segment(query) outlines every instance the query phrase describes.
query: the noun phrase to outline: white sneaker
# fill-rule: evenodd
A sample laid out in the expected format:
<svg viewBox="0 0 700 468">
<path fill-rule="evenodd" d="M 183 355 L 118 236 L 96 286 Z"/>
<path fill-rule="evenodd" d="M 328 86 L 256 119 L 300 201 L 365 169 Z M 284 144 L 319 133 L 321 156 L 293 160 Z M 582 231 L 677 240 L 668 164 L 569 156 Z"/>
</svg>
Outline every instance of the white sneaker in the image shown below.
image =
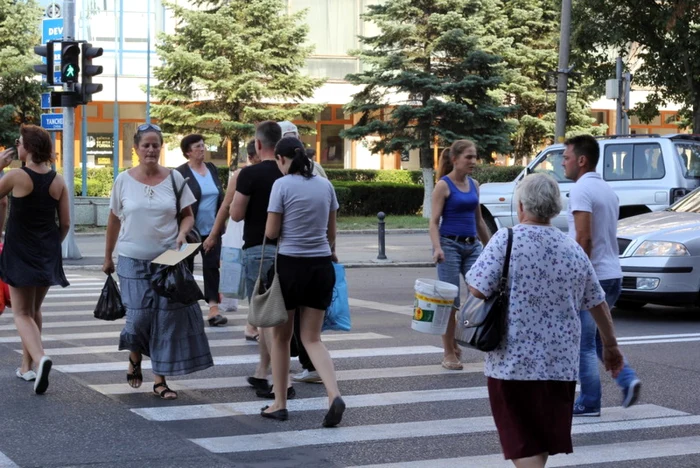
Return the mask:
<svg viewBox="0 0 700 468">
<path fill-rule="evenodd" d="M 305 369 L 300 373 L 296 374 L 291 379 L 296 382 L 315 383 L 323 383 L 317 371 L 309 371 Z"/>
<path fill-rule="evenodd" d="M 31 369 L 24 373 L 21 372 L 21 368 L 17 368 L 16 371 L 16 375 L 17 377 L 26 381 L 34 381 L 36 378 L 36 373 Z"/>
</svg>

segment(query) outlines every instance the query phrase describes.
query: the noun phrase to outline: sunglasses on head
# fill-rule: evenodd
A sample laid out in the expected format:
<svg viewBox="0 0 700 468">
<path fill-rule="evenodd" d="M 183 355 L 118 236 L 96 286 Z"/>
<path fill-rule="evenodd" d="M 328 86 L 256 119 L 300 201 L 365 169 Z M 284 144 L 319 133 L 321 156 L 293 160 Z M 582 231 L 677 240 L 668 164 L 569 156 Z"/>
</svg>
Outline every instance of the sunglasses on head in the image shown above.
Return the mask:
<svg viewBox="0 0 700 468">
<path fill-rule="evenodd" d="M 138 132 L 143 132 L 152 129 L 158 132 L 162 132 L 162 131 L 160 127 L 154 124 L 149 123 L 145 123 L 145 124 L 140 125 L 136 128 Z"/>
</svg>

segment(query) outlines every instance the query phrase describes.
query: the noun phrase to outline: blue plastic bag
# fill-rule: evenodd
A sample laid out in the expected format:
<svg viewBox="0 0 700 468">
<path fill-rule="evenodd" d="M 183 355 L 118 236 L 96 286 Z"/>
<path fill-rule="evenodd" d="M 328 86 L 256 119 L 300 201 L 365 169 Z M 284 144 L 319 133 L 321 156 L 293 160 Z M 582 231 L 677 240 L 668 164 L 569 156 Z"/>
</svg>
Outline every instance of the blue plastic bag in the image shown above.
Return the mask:
<svg viewBox="0 0 700 468">
<path fill-rule="evenodd" d="M 325 314 L 323 326 L 323 331 L 331 330 L 340 331 L 349 331 L 351 327 L 350 309 L 349 302 L 347 285 L 344 266 L 340 264 L 334 263 L 335 274 L 336 278 L 335 283 L 332 302 Z"/>
</svg>

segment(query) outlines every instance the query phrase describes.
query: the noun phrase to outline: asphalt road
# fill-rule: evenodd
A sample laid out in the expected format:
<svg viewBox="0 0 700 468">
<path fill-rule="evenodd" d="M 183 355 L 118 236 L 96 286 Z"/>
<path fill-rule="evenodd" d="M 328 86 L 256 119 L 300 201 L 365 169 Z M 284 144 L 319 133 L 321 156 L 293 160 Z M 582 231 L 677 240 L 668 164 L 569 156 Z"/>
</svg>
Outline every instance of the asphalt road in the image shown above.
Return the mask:
<svg viewBox="0 0 700 468">
<path fill-rule="evenodd" d="M 44 306 L 44 344 L 55 363 L 48 392 L 42 396 L 33 395 L 32 385 L 14 377 L 21 347 L 8 310 L 0 318 L 0 467 L 338 467 L 375 465 L 397 467 L 506 467 L 490 415 L 480 352 L 464 351 L 465 371 L 457 372 L 441 370 L 440 338 L 410 330 L 414 280 L 420 277 L 434 278 L 434 268 L 351 268 L 347 272 L 353 308 L 353 331 L 323 335 L 332 352 L 348 410 L 339 429 L 322 429 L 321 424 L 327 402 L 322 385 L 296 383 L 297 399 L 289 401 L 290 421 L 280 422 L 262 419 L 257 413 L 264 404 L 242 380 L 254 370 L 256 347 L 243 341 L 241 328 L 247 308 L 229 314 L 229 327 L 207 330 L 217 365 L 199 373 L 168 379 L 180 393 L 177 401 L 163 401 L 151 394 L 152 376 L 147 369 L 142 390 L 133 392 L 125 383 L 126 353 L 116 351 L 121 324 L 94 320 L 91 312 L 105 276 L 96 271 L 70 270 L 70 288 L 51 291 Z M 614 310 L 615 323 L 625 354 L 644 382 L 640 403 L 626 410 L 619 407 L 621 394 L 610 377 L 603 377 L 603 417 L 584 419 L 574 426 L 574 454 L 551 457 L 549 466 L 635 467 L 700 467 L 700 311 L 647 306 L 638 312 Z"/>
</svg>

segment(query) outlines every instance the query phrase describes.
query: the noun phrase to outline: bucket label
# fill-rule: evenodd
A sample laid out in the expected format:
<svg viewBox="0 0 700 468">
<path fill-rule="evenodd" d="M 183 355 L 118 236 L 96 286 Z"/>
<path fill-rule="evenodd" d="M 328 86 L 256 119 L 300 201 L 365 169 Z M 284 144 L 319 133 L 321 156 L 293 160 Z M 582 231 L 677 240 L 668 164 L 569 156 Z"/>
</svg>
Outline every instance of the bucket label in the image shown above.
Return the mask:
<svg viewBox="0 0 700 468">
<path fill-rule="evenodd" d="M 428 322 L 433 322 L 434 312 L 433 310 L 424 309 L 420 307 L 416 304 L 414 310 L 414 314 L 413 318 L 415 321 Z"/>
<path fill-rule="evenodd" d="M 421 293 L 416 293 L 415 296 L 417 301 L 422 301 L 440 305 L 451 305 L 454 303 L 454 299 L 455 298 L 446 300 L 447 299 L 442 299 L 434 297 L 430 297 L 419 294 Z"/>
</svg>

